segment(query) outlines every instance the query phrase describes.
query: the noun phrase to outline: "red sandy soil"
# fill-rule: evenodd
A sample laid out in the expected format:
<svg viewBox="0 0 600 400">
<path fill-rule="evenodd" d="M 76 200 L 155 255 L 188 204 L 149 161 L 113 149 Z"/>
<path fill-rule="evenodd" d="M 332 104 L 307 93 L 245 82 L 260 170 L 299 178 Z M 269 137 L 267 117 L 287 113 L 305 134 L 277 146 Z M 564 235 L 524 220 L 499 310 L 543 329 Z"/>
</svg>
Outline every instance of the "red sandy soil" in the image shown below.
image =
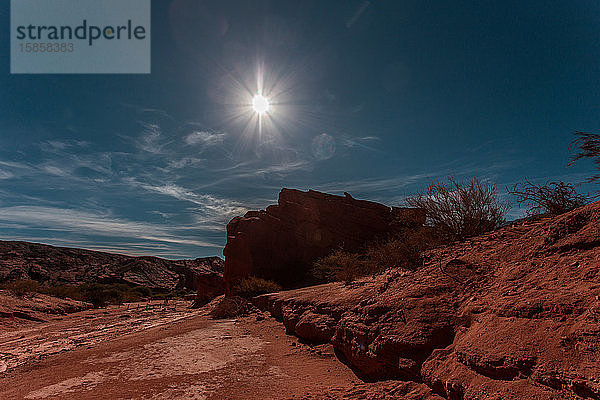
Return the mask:
<svg viewBox="0 0 600 400">
<path fill-rule="evenodd" d="M 284 399 L 391 398 L 408 393 L 409 398 L 420 399 L 437 397 L 422 397 L 423 389 L 410 383 L 388 382 L 364 384 L 346 367 L 336 359 L 330 344 L 311 346 L 299 343 L 295 337 L 285 335 L 283 327 L 272 319 L 250 316 L 236 320 L 213 320 L 206 316 L 207 309 L 193 310 L 184 302 L 171 302 L 167 308 L 160 302 L 154 302 L 148 310 L 145 303 L 80 312 L 44 323 L 30 323 L 15 329 L 5 329 L 0 335 L 0 352 L 6 371 L 0 375 L 0 399 Z"/>
</svg>

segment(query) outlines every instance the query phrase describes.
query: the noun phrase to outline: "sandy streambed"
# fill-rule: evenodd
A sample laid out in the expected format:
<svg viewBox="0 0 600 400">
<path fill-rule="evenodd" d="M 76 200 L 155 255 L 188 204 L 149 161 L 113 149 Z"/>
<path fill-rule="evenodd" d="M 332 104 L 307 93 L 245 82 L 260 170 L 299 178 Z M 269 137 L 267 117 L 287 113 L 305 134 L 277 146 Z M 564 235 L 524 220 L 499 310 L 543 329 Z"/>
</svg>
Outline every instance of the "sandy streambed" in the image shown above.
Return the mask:
<svg viewBox="0 0 600 400">
<path fill-rule="evenodd" d="M 257 322 L 255 315 L 236 320 L 215 321 L 208 318 L 205 310 L 192 310 L 184 303 L 172 303 L 167 308 L 157 304 L 150 308 L 133 306 L 84 311 L 44 323 L 33 324 L 0 333 L 0 351 L 5 371 L 0 374 L 0 399 L 245 399 L 338 398 L 362 383 L 336 359 L 329 345 L 313 347 L 298 343 L 296 338 L 285 335 L 282 325 L 269 318 Z"/>
</svg>

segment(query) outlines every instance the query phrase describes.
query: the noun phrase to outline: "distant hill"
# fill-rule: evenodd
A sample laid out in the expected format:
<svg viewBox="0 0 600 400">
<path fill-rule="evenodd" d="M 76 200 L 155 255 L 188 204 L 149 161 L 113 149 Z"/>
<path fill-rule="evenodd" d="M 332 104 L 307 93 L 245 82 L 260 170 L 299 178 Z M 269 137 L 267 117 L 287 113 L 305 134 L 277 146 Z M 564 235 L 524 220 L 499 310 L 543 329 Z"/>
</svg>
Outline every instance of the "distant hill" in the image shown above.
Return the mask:
<svg viewBox="0 0 600 400">
<path fill-rule="evenodd" d="M 19 241 L 0 241 L 0 282 L 28 279 L 50 284 L 115 283 L 125 283 L 144 286 L 160 291 L 168 291 L 179 289 L 220 293 L 222 289 L 223 260 L 218 257 L 199 258 L 191 260 L 170 260 L 149 256 L 136 257 L 82 249 L 62 247 Z"/>
</svg>

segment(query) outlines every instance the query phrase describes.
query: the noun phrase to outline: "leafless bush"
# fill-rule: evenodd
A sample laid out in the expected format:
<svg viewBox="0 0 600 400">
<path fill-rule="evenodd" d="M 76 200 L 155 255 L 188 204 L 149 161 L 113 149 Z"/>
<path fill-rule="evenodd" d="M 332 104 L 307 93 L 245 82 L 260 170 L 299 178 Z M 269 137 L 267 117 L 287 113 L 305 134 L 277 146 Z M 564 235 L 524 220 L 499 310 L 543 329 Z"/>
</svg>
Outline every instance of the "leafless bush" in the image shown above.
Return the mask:
<svg viewBox="0 0 600 400">
<path fill-rule="evenodd" d="M 423 262 L 422 255 L 424 251 L 432 247 L 435 242 L 431 230 L 425 227 L 414 230 L 408 230 L 385 241 L 378 242 L 368 247 L 366 254 L 371 264 L 370 272 L 380 272 L 391 267 L 413 270 L 421 266 Z"/>
<path fill-rule="evenodd" d="M 274 281 L 268 280 L 251 276 L 243 279 L 239 284 L 234 287 L 234 292 L 238 295 L 245 298 L 249 298 L 257 296 L 262 294 L 276 292 L 281 291 L 282 287 Z"/>
<path fill-rule="evenodd" d="M 526 180 L 525 182 L 515 184 L 511 189 L 507 187 L 507 192 L 516 197 L 518 205 L 530 205 L 526 213 L 531 216 L 544 214 L 557 215 L 573 210 L 585 204 L 587 200 L 586 197 L 578 193 L 572 184 L 561 182 L 548 182 L 539 185 Z"/>
<path fill-rule="evenodd" d="M 413 230 L 409 229 L 388 239 L 375 242 L 368 246 L 364 252 L 356 253 L 345 251 L 340 248 L 335 250 L 330 254 L 316 261 L 312 271 L 313 277 L 319 282 L 325 282 L 342 281 L 348 284 L 359 277 L 382 272 L 389 268 L 400 268 L 414 270 L 423 264 L 422 253 L 432 246 L 434 242 L 430 229 L 423 227 Z"/>
<path fill-rule="evenodd" d="M 210 312 L 210 314 L 213 319 L 226 319 L 233 318 L 241 316 L 248 314 L 250 306 L 247 300 L 241 297 L 237 296 L 225 296 Z"/>
<path fill-rule="evenodd" d="M 496 184 L 490 183 L 483 183 L 477 178 L 473 178 L 469 184 L 458 183 L 454 178 L 450 177 L 447 184 L 437 179 L 429 185 L 424 193 L 419 193 L 415 196 L 407 199 L 409 206 L 425 209 L 428 222 L 440 239 L 449 241 L 462 240 L 496 229 L 504 222 L 504 215 L 510 207 L 498 199 Z"/>
<path fill-rule="evenodd" d="M 576 138 L 571 142 L 571 149 L 577 148 L 576 152 L 571 159 L 569 166 L 573 165 L 577 161 L 584 158 L 591 158 L 596 166 L 596 168 L 600 170 L 600 134 L 593 134 L 582 132 L 576 132 L 575 134 Z M 596 174 L 588 179 L 589 183 L 600 179 L 600 174 Z"/>
<path fill-rule="evenodd" d="M 321 283 L 325 282 L 342 281 L 348 283 L 361 276 L 367 275 L 370 271 L 370 267 L 364 255 L 344 251 L 341 247 L 328 255 L 318 260 L 314 264 L 312 274 L 316 281 Z"/>
</svg>

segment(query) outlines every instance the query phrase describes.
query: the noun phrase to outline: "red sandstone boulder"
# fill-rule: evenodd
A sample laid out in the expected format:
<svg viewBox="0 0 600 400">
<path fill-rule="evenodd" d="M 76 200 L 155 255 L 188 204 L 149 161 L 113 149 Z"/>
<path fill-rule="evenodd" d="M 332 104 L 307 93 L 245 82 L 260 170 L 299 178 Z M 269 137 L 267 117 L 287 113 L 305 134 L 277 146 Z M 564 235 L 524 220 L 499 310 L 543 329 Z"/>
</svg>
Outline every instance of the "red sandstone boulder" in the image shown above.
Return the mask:
<svg viewBox="0 0 600 400">
<path fill-rule="evenodd" d="M 421 210 L 406 208 L 393 208 L 374 202 L 353 199 L 350 195 L 338 196 L 312 191 L 305 192 L 289 189 L 282 189 L 277 205 L 272 205 L 261 211 L 250 211 L 243 217 L 236 217 L 227 225 L 227 243 L 224 253 L 226 259 L 224 277 L 227 292 L 242 278 L 252 275 L 276 281 L 286 287 L 294 287 L 304 282 L 311 267 L 315 260 L 328 254 L 333 249 L 339 246 L 351 251 L 361 248 L 368 242 L 400 231 L 409 227 L 423 225 L 426 217 Z"/>
</svg>

